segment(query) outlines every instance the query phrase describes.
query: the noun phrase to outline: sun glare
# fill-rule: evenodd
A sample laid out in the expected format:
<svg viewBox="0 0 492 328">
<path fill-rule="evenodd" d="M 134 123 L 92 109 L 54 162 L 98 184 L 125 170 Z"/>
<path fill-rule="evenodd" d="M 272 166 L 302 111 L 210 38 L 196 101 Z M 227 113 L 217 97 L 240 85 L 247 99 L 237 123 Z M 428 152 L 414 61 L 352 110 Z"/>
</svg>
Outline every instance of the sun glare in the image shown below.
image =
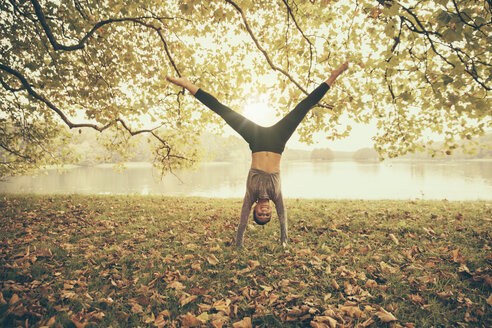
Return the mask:
<svg viewBox="0 0 492 328">
<path fill-rule="evenodd" d="M 270 126 L 277 122 L 278 118 L 275 115 L 274 111 L 270 108 L 268 106 L 265 102 L 251 102 L 246 104 L 242 113 L 245 117 L 254 122 L 262 126 Z"/>
</svg>

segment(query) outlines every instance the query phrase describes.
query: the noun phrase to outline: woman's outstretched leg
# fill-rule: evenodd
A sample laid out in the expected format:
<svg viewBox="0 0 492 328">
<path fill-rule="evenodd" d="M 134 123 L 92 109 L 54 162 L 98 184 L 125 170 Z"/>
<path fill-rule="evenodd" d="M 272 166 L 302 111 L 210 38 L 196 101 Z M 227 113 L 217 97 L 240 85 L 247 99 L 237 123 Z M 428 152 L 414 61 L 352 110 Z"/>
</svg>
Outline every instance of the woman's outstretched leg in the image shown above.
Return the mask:
<svg viewBox="0 0 492 328">
<path fill-rule="evenodd" d="M 226 123 L 242 136 L 245 141 L 249 143 L 254 142 L 254 137 L 259 126 L 245 117 L 219 102 L 215 97 L 194 85 L 187 79 L 183 77 L 181 78 L 175 78 L 167 76 L 167 80 L 177 85 L 185 88 L 201 102 L 224 119 Z"/>
<path fill-rule="evenodd" d="M 275 131 L 281 140 L 286 142 L 291 136 L 311 108 L 318 103 L 333 84 L 339 75 L 343 73 L 348 67 L 348 62 L 346 62 L 332 72 L 329 78 L 312 92 L 303 100 L 289 113 L 272 127 Z"/>
</svg>

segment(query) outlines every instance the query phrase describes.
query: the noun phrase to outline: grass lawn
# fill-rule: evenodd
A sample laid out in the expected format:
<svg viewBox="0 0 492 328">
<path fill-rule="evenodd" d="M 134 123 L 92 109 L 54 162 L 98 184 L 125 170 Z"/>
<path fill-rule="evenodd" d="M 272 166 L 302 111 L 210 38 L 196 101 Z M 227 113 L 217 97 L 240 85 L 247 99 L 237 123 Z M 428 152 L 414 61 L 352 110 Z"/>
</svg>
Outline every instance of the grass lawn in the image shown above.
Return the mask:
<svg viewBox="0 0 492 328">
<path fill-rule="evenodd" d="M 122 327 L 339 327 L 490 327 L 492 323 L 492 251 L 492 204 L 488 202 L 319 200 L 286 200 L 288 214 L 290 243 L 285 249 L 279 243 L 279 227 L 276 219 L 264 227 L 249 225 L 245 237 L 245 249 L 234 248 L 235 232 L 242 200 L 129 196 L 45 196 L 0 194 L 0 326 L 97 327 L 101 326 Z"/>
</svg>

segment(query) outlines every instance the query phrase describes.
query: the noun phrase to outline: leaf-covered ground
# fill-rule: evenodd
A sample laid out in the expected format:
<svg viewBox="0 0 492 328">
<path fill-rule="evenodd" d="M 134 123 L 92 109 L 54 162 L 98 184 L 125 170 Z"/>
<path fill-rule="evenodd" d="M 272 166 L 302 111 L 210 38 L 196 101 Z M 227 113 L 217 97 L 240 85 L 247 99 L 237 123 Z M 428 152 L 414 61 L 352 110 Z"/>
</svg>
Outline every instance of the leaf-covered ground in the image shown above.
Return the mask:
<svg viewBox="0 0 492 328">
<path fill-rule="evenodd" d="M 0 326 L 99 327 L 183 327 L 187 326 L 228 327 L 490 327 L 492 302 L 491 204 L 486 202 L 410 201 L 336 201 L 287 200 L 290 228 L 290 245 L 285 249 L 278 244 L 279 228 L 276 220 L 263 227 L 249 225 L 244 250 L 233 247 L 241 200 L 223 200 L 198 198 L 138 197 L 0 195 Z"/>
</svg>

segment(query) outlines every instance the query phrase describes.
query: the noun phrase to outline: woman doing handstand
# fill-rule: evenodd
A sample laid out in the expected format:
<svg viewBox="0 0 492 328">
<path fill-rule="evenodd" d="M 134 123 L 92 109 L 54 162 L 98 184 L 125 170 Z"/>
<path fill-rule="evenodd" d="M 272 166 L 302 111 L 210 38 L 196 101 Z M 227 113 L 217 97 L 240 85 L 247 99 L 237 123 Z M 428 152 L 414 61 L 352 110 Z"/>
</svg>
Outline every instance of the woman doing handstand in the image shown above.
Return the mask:
<svg viewBox="0 0 492 328">
<path fill-rule="evenodd" d="M 234 130 L 240 134 L 249 145 L 252 152 L 252 161 L 247 180 L 246 193 L 244 198 L 237 232 L 236 245 L 242 248 L 244 233 L 247 225 L 247 221 L 253 204 L 257 203 L 253 211 L 253 217 L 256 223 L 263 225 L 269 222 L 272 215 L 271 200 L 275 205 L 280 225 L 281 236 L 280 240 L 282 245 L 286 245 L 288 230 L 286 213 L 280 186 L 280 159 L 286 143 L 310 109 L 319 102 L 335 81 L 338 76 L 348 68 L 348 62 L 346 62 L 331 73 L 330 77 L 313 91 L 282 119 L 272 126 L 268 127 L 259 126 L 221 103 L 213 96 L 199 88 L 183 77 L 179 78 L 167 77 L 170 82 L 185 88 L 201 102 L 223 118 Z"/>
</svg>

